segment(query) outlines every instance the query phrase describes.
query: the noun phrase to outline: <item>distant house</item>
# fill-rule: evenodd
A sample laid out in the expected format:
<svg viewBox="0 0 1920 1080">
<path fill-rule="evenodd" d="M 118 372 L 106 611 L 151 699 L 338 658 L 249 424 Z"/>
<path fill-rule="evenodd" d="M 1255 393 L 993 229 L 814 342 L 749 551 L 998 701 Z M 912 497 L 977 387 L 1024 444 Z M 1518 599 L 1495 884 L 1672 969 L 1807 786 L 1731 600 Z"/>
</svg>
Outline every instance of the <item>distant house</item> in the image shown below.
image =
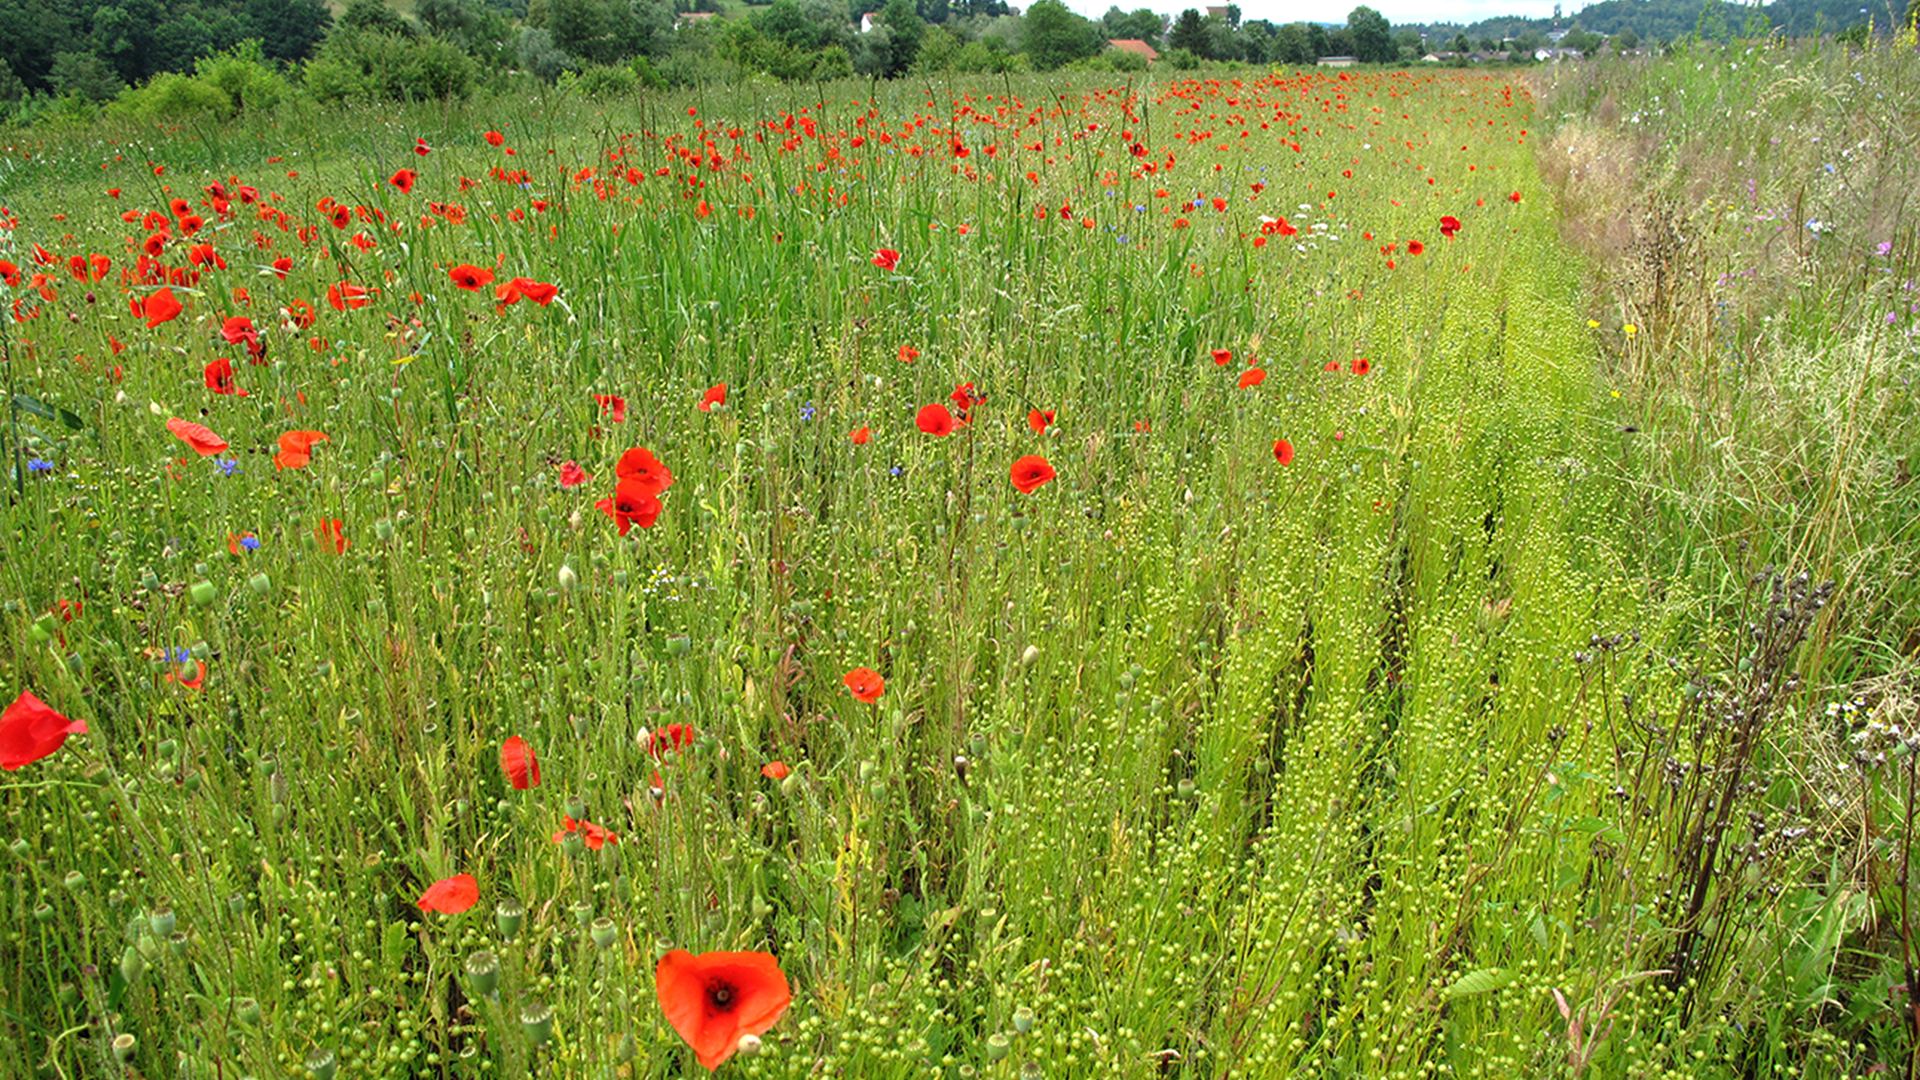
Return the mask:
<svg viewBox="0 0 1920 1080">
<path fill-rule="evenodd" d="M 1141 39 L 1109 39 L 1108 45 L 1112 48 L 1136 54 L 1142 57 L 1150 64 L 1154 63 L 1159 57 L 1158 51 Z"/>
<path fill-rule="evenodd" d="M 880 13 L 869 12 L 862 15 L 859 26 L 859 32 L 864 33 L 870 33 L 876 25 L 879 25 Z"/>
<path fill-rule="evenodd" d="M 677 15 L 675 23 L 676 28 L 703 24 L 715 19 L 717 12 L 686 12 Z"/>
<path fill-rule="evenodd" d="M 1220 19 L 1224 21 L 1228 18 L 1228 6 L 1207 6 L 1205 9 L 1205 16 Z"/>
<path fill-rule="evenodd" d="M 1323 56 L 1318 59 L 1317 66 L 1322 66 L 1338 68 L 1351 67 L 1357 62 L 1354 56 Z"/>
</svg>

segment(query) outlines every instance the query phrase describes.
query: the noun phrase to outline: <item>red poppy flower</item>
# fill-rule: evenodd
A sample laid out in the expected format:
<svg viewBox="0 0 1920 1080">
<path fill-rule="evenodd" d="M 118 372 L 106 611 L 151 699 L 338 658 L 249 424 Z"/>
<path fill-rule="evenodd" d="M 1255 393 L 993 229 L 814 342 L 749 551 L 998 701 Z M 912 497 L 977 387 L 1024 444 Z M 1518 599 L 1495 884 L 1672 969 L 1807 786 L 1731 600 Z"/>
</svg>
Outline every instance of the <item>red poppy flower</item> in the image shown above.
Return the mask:
<svg viewBox="0 0 1920 1080">
<path fill-rule="evenodd" d="M 627 405 L 623 398 L 617 396 L 594 394 L 594 398 L 610 421 L 616 423 L 624 423 L 627 418 Z"/>
<path fill-rule="evenodd" d="M 274 260 L 270 265 L 274 273 L 279 279 L 284 280 L 292 269 L 293 263 L 290 257 L 282 256 Z"/>
<path fill-rule="evenodd" d="M 883 248 L 877 250 L 871 260 L 874 265 L 884 270 L 891 271 L 896 269 L 901 256 L 898 250 Z"/>
<path fill-rule="evenodd" d="M 857 700 L 868 703 L 876 702 L 885 692 L 885 681 L 880 674 L 868 668 L 860 667 L 847 672 L 842 681 Z"/>
<path fill-rule="evenodd" d="M 691 746 L 696 736 L 696 731 L 692 724 L 670 723 L 652 732 L 649 742 L 649 753 L 657 759 L 668 753 Z"/>
<path fill-rule="evenodd" d="M 950 399 L 961 414 L 961 421 L 966 420 L 966 414 L 976 405 L 985 401 L 984 395 L 976 394 L 973 382 L 964 382 L 957 385 L 950 395 Z"/>
<path fill-rule="evenodd" d="M 88 732 L 86 721 L 71 721 L 48 706 L 29 691 L 23 691 L 0 715 L 0 768 L 12 771 L 51 755 L 61 747 L 69 734 Z"/>
<path fill-rule="evenodd" d="M 1439 227 L 1444 236 L 1451 239 L 1463 228 L 1462 223 L 1458 218 L 1451 215 L 1441 217 Z"/>
<path fill-rule="evenodd" d="M 764 952 L 709 952 L 696 956 L 684 950 L 673 950 L 661 958 L 656 967 L 656 991 L 668 1022 L 692 1048 L 701 1066 L 714 1071 L 734 1054 L 745 1036 L 762 1034 L 776 1024 L 792 1001 L 789 986 L 776 958 Z"/>
<path fill-rule="evenodd" d="M 536 755 L 529 744 L 521 736 L 511 736 L 504 741 L 499 753 L 500 765 L 510 786 L 516 790 L 526 790 L 540 785 L 540 770 Z"/>
<path fill-rule="evenodd" d="M 491 146 L 498 148 L 504 143 L 504 137 L 502 133 L 496 130 L 489 130 L 483 134 L 483 139 Z"/>
<path fill-rule="evenodd" d="M 776 760 L 763 765 L 761 772 L 764 777 L 778 781 L 790 775 L 790 769 L 784 762 Z"/>
<path fill-rule="evenodd" d="M 343 282 L 328 287 L 328 302 L 337 312 L 364 307 L 371 302 L 369 293 L 378 291 Z"/>
<path fill-rule="evenodd" d="M 1044 457 L 1037 455 L 1025 455 L 1016 460 L 1011 467 L 1010 478 L 1015 488 L 1024 494 L 1030 495 L 1040 487 L 1056 478 L 1056 473 Z"/>
<path fill-rule="evenodd" d="M 1294 449 L 1291 443 L 1285 439 L 1275 440 L 1273 451 L 1275 459 L 1283 466 L 1290 465 L 1294 459 Z"/>
<path fill-rule="evenodd" d="M 569 816 L 563 816 L 562 829 L 552 835 L 552 842 L 561 843 L 568 833 L 576 833 L 582 836 L 588 849 L 599 851 L 608 843 L 616 844 L 620 841 L 616 834 L 589 821 L 573 819 Z"/>
<path fill-rule="evenodd" d="M 1054 424 L 1056 414 L 1054 410 L 1036 410 L 1030 410 L 1027 418 L 1030 429 L 1037 434 L 1044 434 L 1047 428 Z"/>
<path fill-rule="evenodd" d="M 17 265 L 8 260 L 0 259 L 0 280 L 4 280 L 7 285 L 14 287 L 19 287 L 22 280 L 21 273 Z"/>
<path fill-rule="evenodd" d="M 1522 193 L 1515 191 L 1509 195 L 1509 200 L 1514 203 L 1518 203 L 1522 201 Z"/>
<path fill-rule="evenodd" d="M 1225 349 L 1215 349 L 1211 351 L 1212 358 L 1217 366 L 1224 366 L 1231 363 L 1234 354 L 1229 350 Z"/>
<path fill-rule="evenodd" d="M 492 270 L 464 263 L 451 268 L 449 275 L 452 281 L 458 288 L 469 291 L 478 291 L 495 280 L 495 275 Z"/>
<path fill-rule="evenodd" d="M 897 355 L 900 362 L 905 363 L 909 363 L 918 358 L 920 354 L 918 350 L 909 345 L 904 344 L 899 347 Z"/>
<path fill-rule="evenodd" d="M 398 170 L 389 178 L 389 182 L 403 193 L 410 193 L 413 188 L 418 176 L 417 172 L 410 168 L 403 168 Z"/>
<path fill-rule="evenodd" d="M 343 554 L 350 547 L 350 540 L 344 536 L 343 525 L 340 519 L 328 519 L 322 518 L 316 527 L 316 536 L 322 550 L 331 549 L 336 554 Z"/>
<path fill-rule="evenodd" d="M 235 316 L 225 319 L 220 332 L 222 337 L 228 344 L 254 343 L 259 340 L 259 334 L 250 317 Z"/>
<path fill-rule="evenodd" d="M 658 495 L 671 486 L 673 479 L 671 471 L 645 448 L 634 448 L 623 454 L 616 468 L 616 474 L 623 483 L 632 483 L 636 490 L 641 490 L 651 495 Z"/>
<path fill-rule="evenodd" d="M 136 317 L 146 318 L 148 328 L 154 328 L 179 316 L 184 309 L 169 288 L 163 287 L 142 301 Z"/>
<path fill-rule="evenodd" d="M 560 466 L 560 483 L 563 488 L 577 486 L 587 482 L 589 478 L 582 468 L 575 462 L 571 460 Z"/>
<path fill-rule="evenodd" d="M 552 284 L 539 282 L 523 277 L 516 277 L 506 284 L 495 286 L 496 298 L 501 307 L 516 303 L 523 297 L 532 301 L 541 306 L 548 306 L 557 295 L 558 287 Z"/>
<path fill-rule="evenodd" d="M 864 426 L 849 433 L 849 438 L 856 445 L 865 445 L 869 443 L 871 438 L 870 427 Z"/>
<path fill-rule="evenodd" d="M 414 148 L 414 152 L 419 156 L 425 157 L 431 152 L 431 148 L 424 138 L 420 137 L 416 141 Z"/>
<path fill-rule="evenodd" d="M 652 527 L 663 510 L 659 500 L 636 481 L 624 479 L 617 483 L 614 497 L 597 501 L 596 507 L 615 520 L 621 537 L 627 535 L 632 525 L 637 524 L 644 529 Z"/>
<path fill-rule="evenodd" d="M 247 392 L 238 388 L 235 383 L 230 358 L 220 357 L 207 364 L 203 370 L 204 385 L 216 394 L 242 396 L 247 396 Z"/>
<path fill-rule="evenodd" d="M 479 893 L 476 879 L 472 875 L 463 873 L 436 882 L 428 887 L 416 902 L 420 910 L 456 914 L 466 911 L 477 903 Z"/>
<path fill-rule="evenodd" d="M 916 426 L 923 432 L 940 438 L 949 435 L 955 430 L 956 424 L 953 416 L 944 404 L 932 403 L 921 408 L 916 415 Z"/>
<path fill-rule="evenodd" d="M 708 389 L 703 396 L 697 407 L 701 412 L 710 412 L 713 406 L 718 405 L 724 406 L 726 401 L 727 389 L 726 383 L 722 382 Z"/>
<path fill-rule="evenodd" d="M 170 418 L 166 425 L 169 431 L 193 448 L 201 456 L 210 456 L 228 449 L 229 443 L 204 426 L 178 418 Z"/>
<path fill-rule="evenodd" d="M 327 435 L 318 431 L 288 431 L 279 437 L 280 452 L 275 455 L 275 462 L 278 469 L 303 468 L 311 462 L 311 449 L 314 443 L 330 440 Z"/>
<path fill-rule="evenodd" d="M 1424 250 L 1424 244 L 1418 240 L 1409 240 L 1406 245 L 1408 254 L 1412 256 L 1417 256 L 1423 254 Z"/>
<path fill-rule="evenodd" d="M 1247 370 L 1240 375 L 1237 386 L 1244 389 L 1256 386 L 1263 382 L 1267 374 L 1262 368 L 1254 367 Z"/>
<path fill-rule="evenodd" d="M 1356 358 L 1351 363 L 1351 368 L 1352 374 L 1359 376 L 1364 376 L 1370 372 L 1370 361 L 1366 358 Z"/>
<path fill-rule="evenodd" d="M 194 658 L 177 662 L 173 669 L 166 674 L 165 680 L 176 683 L 184 688 L 197 691 L 202 690 L 208 670 L 205 661 Z"/>
</svg>

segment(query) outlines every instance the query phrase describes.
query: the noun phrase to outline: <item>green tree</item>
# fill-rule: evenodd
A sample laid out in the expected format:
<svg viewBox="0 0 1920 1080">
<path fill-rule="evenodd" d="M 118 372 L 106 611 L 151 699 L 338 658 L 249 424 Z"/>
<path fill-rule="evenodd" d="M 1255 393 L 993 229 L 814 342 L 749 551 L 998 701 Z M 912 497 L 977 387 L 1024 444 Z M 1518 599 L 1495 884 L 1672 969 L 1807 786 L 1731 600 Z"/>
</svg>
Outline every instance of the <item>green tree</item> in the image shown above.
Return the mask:
<svg viewBox="0 0 1920 1080">
<path fill-rule="evenodd" d="M 1052 70 L 1079 59 L 1095 55 L 1104 47 L 1104 41 L 1091 22 L 1071 11 L 1058 0 L 1040 0 L 1028 8 L 1024 17 L 1023 49 L 1036 69 Z"/>
<path fill-rule="evenodd" d="M 907 0 L 889 0 L 880 13 L 879 23 L 891 30 L 892 46 L 888 75 L 902 74 L 912 66 L 926 34 L 926 24 L 915 12 L 914 5 Z"/>
<path fill-rule="evenodd" d="M 916 73 L 933 73 L 951 70 L 964 44 L 956 34 L 944 27 L 932 27 L 925 36 L 915 59 L 912 70 Z"/>
<path fill-rule="evenodd" d="M 1167 44 L 1170 49 L 1182 49 L 1197 56 L 1205 55 L 1208 43 L 1205 22 L 1199 12 L 1192 7 L 1183 10 L 1175 20 L 1167 36 Z"/>
<path fill-rule="evenodd" d="M 1398 51 L 1392 41 L 1389 21 L 1373 8 L 1363 5 L 1352 10 L 1346 26 L 1353 39 L 1353 54 L 1358 61 L 1365 63 L 1391 63 L 1398 59 Z"/>
<path fill-rule="evenodd" d="M 1300 22 L 1294 22 L 1281 26 L 1275 37 L 1271 58 L 1274 62 L 1290 65 L 1312 65 L 1317 58 L 1312 49 L 1306 25 Z"/>
<path fill-rule="evenodd" d="M 417 35 L 415 27 L 396 11 L 391 8 L 382 0 L 351 0 L 339 20 L 339 28 L 343 31 L 367 31 L 386 34 L 403 38 L 411 38 Z"/>
<path fill-rule="evenodd" d="M 1453 51 L 1463 54 L 1467 53 L 1471 51 L 1471 45 L 1464 31 L 1456 35 L 1453 44 Z"/>
<path fill-rule="evenodd" d="M 1639 37 L 1632 28 L 1626 28 L 1615 35 L 1612 41 L 1612 46 L 1615 52 L 1629 51 L 1637 48 L 1640 43 Z"/>
<path fill-rule="evenodd" d="M 263 55 L 268 59 L 290 62 L 302 61 L 309 57 L 325 38 L 333 25 L 332 15 L 323 0 L 247 0 L 245 10 L 250 27 L 249 36 L 260 39 Z"/>
<path fill-rule="evenodd" d="M 125 86 L 112 67 L 96 53 L 68 51 L 55 54 L 51 74 L 54 91 L 61 96 L 74 95 L 95 105 L 112 100 Z"/>
</svg>

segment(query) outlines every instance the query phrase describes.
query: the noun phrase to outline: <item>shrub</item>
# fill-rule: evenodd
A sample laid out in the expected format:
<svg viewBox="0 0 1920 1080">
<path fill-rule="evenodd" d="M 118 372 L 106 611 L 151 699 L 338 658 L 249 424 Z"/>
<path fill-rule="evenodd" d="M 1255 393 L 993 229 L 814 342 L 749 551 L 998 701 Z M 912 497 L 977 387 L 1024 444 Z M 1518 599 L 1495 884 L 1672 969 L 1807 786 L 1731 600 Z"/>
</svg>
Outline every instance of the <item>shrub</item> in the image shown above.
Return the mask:
<svg viewBox="0 0 1920 1080">
<path fill-rule="evenodd" d="M 179 73 L 158 74 L 144 86 L 125 90 L 106 109 L 108 116 L 150 122 L 177 121 L 204 114 L 230 116 L 228 96 L 217 87 L 195 77 Z"/>
<path fill-rule="evenodd" d="M 476 76 L 474 60 L 456 47 L 435 37 L 408 39 L 378 32 L 346 32 L 330 36 L 317 57 L 306 65 L 306 87 L 316 100 L 324 104 L 459 98 L 471 93 Z"/>
<path fill-rule="evenodd" d="M 574 81 L 574 89 L 583 96 L 592 97 L 629 95 L 636 91 L 640 82 L 638 75 L 631 68 L 600 65 L 593 65 L 582 70 Z"/>
</svg>

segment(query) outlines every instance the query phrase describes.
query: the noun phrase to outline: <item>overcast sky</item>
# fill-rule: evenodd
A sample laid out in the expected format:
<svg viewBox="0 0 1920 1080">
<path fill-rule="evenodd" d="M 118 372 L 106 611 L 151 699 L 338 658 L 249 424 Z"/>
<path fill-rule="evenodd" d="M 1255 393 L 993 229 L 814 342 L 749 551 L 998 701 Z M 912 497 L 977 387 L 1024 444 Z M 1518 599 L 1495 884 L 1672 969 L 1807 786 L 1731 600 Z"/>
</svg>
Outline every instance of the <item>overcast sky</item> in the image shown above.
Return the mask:
<svg viewBox="0 0 1920 1080">
<path fill-rule="evenodd" d="M 1393 24 L 1445 22 L 1470 23 L 1497 16 L 1551 17 L 1555 6 L 1553 0 L 1376 0 L 1370 4 Z M 1280 25 L 1297 20 L 1344 24 L 1347 14 L 1365 0 L 1240 0 L 1243 20 L 1266 19 Z M 1096 20 L 1115 2 L 1126 12 L 1145 6 L 1172 15 L 1189 6 L 1204 11 L 1206 3 L 1162 0 L 1065 0 L 1069 7 Z M 1568 2 L 1561 6 L 1568 17 L 1582 5 Z"/>
</svg>

